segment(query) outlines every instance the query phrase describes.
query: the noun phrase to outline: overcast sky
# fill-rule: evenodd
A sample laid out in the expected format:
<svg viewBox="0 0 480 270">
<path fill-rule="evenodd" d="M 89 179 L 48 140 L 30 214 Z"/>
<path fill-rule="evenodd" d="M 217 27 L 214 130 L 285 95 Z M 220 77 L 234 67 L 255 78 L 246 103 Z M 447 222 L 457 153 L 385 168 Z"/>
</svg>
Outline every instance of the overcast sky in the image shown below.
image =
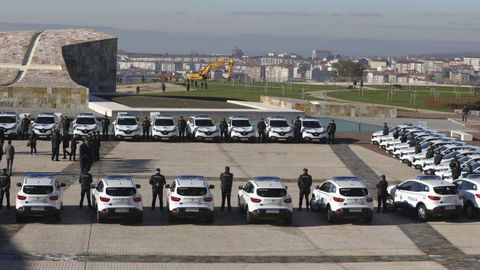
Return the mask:
<svg viewBox="0 0 480 270">
<path fill-rule="evenodd" d="M 39 23 L 79 25 L 105 26 L 137 30 L 152 30 L 161 32 L 224 35 L 253 34 L 272 35 L 284 37 L 295 36 L 361 38 L 396 40 L 416 39 L 421 40 L 466 41 L 480 41 L 480 1 L 476 0 L 447 1 L 443 0 L 349 0 L 324 1 L 316 0 L 242 0 L 238 1 L 220 0 L 171 0 L 167 1 L 153 0 L 16 0 L 3 2 L 0 11 L 0 21 L 10 23 Z"/>
</svg>

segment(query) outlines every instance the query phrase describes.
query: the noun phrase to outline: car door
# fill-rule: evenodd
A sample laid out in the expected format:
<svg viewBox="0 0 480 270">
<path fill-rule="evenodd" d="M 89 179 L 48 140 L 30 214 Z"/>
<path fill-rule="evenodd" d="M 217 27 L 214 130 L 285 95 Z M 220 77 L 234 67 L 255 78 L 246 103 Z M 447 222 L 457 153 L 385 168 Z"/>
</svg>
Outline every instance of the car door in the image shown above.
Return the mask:
<svg viewBox="0 0 480 270">
<path fill-rule="evenodd" d="M 95 188 L 93 189 L 92 190 L 92 198 L 95 203 L 96 203 L 100 195 L 103 190 L 104 185 L 103 181 L 99 181 L 99 182 Z"/>
<path fill-rule="evenodd" d="M 407 181 L 402 183 L 396 187 L 393 195 L 395 204 L 398 206 L 403 207 L 407 207 L 408 205 L 408 200 L 407 200 L 410 189 L 414 183 L 413 181 Z"/>
<path fill-rule="evenodd" d="M 330 188 L 330 183 L 328 182 L 324 182 L 320 187 L 318 192 L 319 198 L 317 198 L 317 202 L 318 204 L 321 208 L 325 208 L 327 203 L 326 201 L 328 197 L 328 192 Z"/>
<path fill-rule="evenodd" d="M 459 181 L 455 181 L 454 183 L 457 187 L 459 191 L 459 194 L 463 196 L 464 198 L 464 202 L 471 201 L 471 202 L 475 202 L 476 190 L 476 186 L 475 184 L 465 180 L 457 180 Z"/>
<path fill-rule="evenodd" d="M 248 203 L 248 201 L 253 192 L 254 188 L 253 184 L 250 182 L 249 182 L 243 187 L 242 191 L 241 202 L 242 207 L 246 207 Z"/>
</svg>

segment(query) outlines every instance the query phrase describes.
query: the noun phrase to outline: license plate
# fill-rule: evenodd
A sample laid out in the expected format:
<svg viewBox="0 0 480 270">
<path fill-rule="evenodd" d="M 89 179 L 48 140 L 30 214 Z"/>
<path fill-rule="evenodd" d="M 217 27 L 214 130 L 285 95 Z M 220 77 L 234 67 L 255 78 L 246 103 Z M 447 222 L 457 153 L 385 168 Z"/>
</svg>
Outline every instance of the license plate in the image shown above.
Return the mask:
<svg viewBox="0 0 480 270">
<path fill-rule="evenodd" d="M 349 212 L 362 212 L 362 209 L 350 209 Z"/>
<path fill-rule="evenodd" d="M 205 140 L 209 141 L 213 140 L 213 138 L 207 137 L 206 136 Z"/>
<path fill-rule="evenodd" d="M 314 138 L 316 139 L 312 139 L 312 141 L 320 141 L 320 139 Z"/>
<path fill-rule="evenodd" d="M 266 210 L 264 211 L 268 214 L 277 214 L 281 211 L 277 210 Z"/>
<path fill-rule="evenodd" d="M 185 208 L 185 212 L 199 212 L 199 209 L 197 208 Z"/>
<path fill-rule="evenodd" d="M 31 207 L 31 211 L 43 211 L 46 209 L 43 207 Z"/>
<path fill-rule="evenodd" d="M 246 141 L 250 138 L 241 138 L 242 141 Z"/>
<path fill-rule="evenodd" d="M 456 206 L 452 206 L 454 205 L 450 206 L 445 206 L 445 210 L 452 210 L 456 209 Z"/>
<path fill-rule="evenodd" d="M 161 140 L 168 140 L 170 138 L 166 137 L 161 137 Z"/>
<path fill-rule="evenodd" d="M 279 138 L 280 141 L 286 141 L 286 138 Z"/>
<path fill-rule="evenodd" d="M 132 136 L 124 136 L 124 139 L 132 139 Z"/>
<path fill-rule="evenodd" d="M 119 209 L 115 209 L 115 212 L 118 213 L 125 213 L 129 212 L 129 209 L 125 208 L 121 208 Z"/>
</svg>

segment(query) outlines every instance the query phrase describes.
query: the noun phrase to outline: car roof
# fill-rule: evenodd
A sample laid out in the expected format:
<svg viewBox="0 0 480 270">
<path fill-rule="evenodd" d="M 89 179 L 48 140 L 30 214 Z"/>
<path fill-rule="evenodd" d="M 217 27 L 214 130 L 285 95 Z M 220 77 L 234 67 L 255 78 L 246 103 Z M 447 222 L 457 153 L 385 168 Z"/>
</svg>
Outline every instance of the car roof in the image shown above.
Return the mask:
<svg viewBox="0 0 480 270">
<path fill-rule="evenodd" d="M 252 178 L 251 182 L 259 188 L 284 188 L 280 177 L 274 176 L 256 176 Z"/>
<path fill-rule="evenodd" d="M 26 173 L 25 176 L 24 181 L 24 185 L 53 185 L 54 179 L 55 181 L 55 177 L 53 174 L 49 173 Z"/>
<path fill-rule="evenodd" d="M 301 121 L 314 121 L 319 122 L 319 119 L 312 117 L 303 117 L 299 118 L 300 120 Z"/>
<path fill-rule="evenodd" d="M 211 119 L 211 117 L 209 115 L 205 114 L 197 114 L 199 115 L 195 115 L 191 117 L 196 119 L 200 118 L 203 119 L 201 118 Z"/>
<path fill-rule="evenodd" d="M 40 116 L 44 117 L 46 116 L 51 117 L 55 117 L 55 114 L 52 112 L 41 112 L 43 113 L 39 113 L 37 116 L 37 117 Z"/>
<path fill-rule="evenodd" d="M 273 120 L 273 119 L 278 120 L 287 120 L 287 118 L 283 116 L 271 116 L 269 117 L 268 118 L 268 119 Z"/>
<path fill-rule="evenodd" d="M 104 176 L 102 179 L 108 187 L 132 187 L 134 186 L 133 179 L 131 176 L 127 175 L 106 175 L 108 176 Z"/>
<path fill-rule="evenodd" d="M 160 118 L 167 119 L 173 119 L 173 116 L 171 115 L 161 114 L 157 114 L 153 116 L 155 119 L 162 119 Z"/>
<path fill-rule="evenodd" d="M 196 175 L 180 175 L 175 178 L 175 179 L 178 184 L 178 186 L 182 186 L 199 187 L 199 186 L 203 187 L 206 185 L 206 181 L 204 176 Z"/>
<path fill-rule="evenodd" d="M 14 112 L 0 112 L 0 115 L 9 116 L 16 116 L 18 115 Z"/>
<path fill-rule="evenodd" d="M 341 188 L 353 187 L 357 187 L 366 188 L 366 186 L 358 177 L 354 176 L 335 176 L 331 178 L 333 179 L 329 179 L 329 181 L 335 184 Z"/>
<path fill-rule="evenodd" d="M 450 186 L 454 185 L 452 183 L 441 179 L 437 180 L 424 180 L 410 179 L 410 181 L 412 181 L 422 183 L 432 187 L 443 186 Z"/>
<path fill-rule="evenodd" d="M 455 181 L 462 180 L 467 180 L 475 183 L 480 185 L 480 174 L 471 174 L 466 177 L 461 178 Z"/>
<path fill-rule="evenodd" d="M 77 117 L 80 116 L 90 116 L 95 117 L 95 113 L 91 112 L 82 112 L 78 114 Z"/>
<path fill-rule="evenodd" d="M 249 118 L 245 116 L 230 116 L 229 119 L 236 120 L 236 119 L 241 120 L 249 120 Z"/>
</svg>

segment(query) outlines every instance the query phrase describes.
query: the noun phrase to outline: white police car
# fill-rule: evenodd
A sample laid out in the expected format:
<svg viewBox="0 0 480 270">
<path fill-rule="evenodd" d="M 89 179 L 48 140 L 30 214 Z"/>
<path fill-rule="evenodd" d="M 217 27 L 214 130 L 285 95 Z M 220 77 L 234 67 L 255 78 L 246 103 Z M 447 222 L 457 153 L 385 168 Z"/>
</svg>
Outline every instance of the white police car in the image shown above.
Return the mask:
<svg viewBox="0 0 480 270">
<path fill-rule="evenodd" d="M 22 183 L 17 183 L 17 185 L 20 189 L 17 194 L 16 199 L 16 218 L 18 222 L 23 222 L 26 217 L 52 217 L 57 221 L 61 221 L 61 211 L 63 203 L 63 196 L 65 184 L 63 183 L 59 184 L 53 174 L 43 173 L 27 173 L 24 178 Z"/>
<path fill-rule="evenodd" d="M 114 135 L 115 139 L 129 139 L 134 140 L 138 139 L 141 133 L 139 124 L 136 117 L 130 113 L 122 112 L 117 113 L 117 118 L 114 122 Z"/>
<path fill-rule="evenodd" d="M 109 175 L 102 178 L 96 185 L 92 185 L 91 193 L 93 208 L 96 212 L 96 219 L 100 224 L 109 218 L 132 218 L 139 223 L 143 221 L 143 213 L 142 196 L 139 192 L 140 185 L 136 185 L 132 177 L 127 175 Z"/>
<path fill-rule="evenodd" d="M 239 187 L 238 196 L 238 207 L 240 212 L 246 212 L 246 223 L 252 223 L 257 219 L 282 219 L 287 224 L 292 224 L 292 200 L 290 195 L 288 194 L 287 187 L 283 185 L 279 177 L 267 176 L 255 176 L 244 185 Z"/>
<path fill-rule="evenodd" d="M 155 114 L 151 117 L 152 119 L 152 137 L 156 140 L 174 140 L 177 138 L 178 134 L 178 129 L 176 124 L 172 116 L 168 115 Z"/>
<path fill-rule="evenodd" d="M 167 203 L 169 222 L 173 222 L 178 218 L 200 218 L 204 219 L 209 223 L 214 223 L 214 197 L 210 190 L 214 188 L 214 186 L 208 184 L 203 176 L 193 175 L 180 175 L 175 178 L 171 185 L 165 185 L 167 192 Z"/>
<path fill-rule="evenodd" d="M 57 116 L 57 114 L 53 113 L 39 113 L 32 124 L 32 132 L 36 134 L 39 138 L 45 138 L 49 139 L 51 137 L 51 133 L 52 129 L 56 129 L 58 131 L 60 127 L 60 123 L 59 118 L 62 116 Z"/>
<path fill-rule="evenodd" d="M 453 184 L 443 180 L 439 177 L 434 175 L 422 175 L 414 179 L 410 179 L 403 182 L 398 185 L 388 187 L 389 198 L 387 200 L 387 205 L 388 209 L 393 210 L 397 208 L 415 209 L 419 221 L 427 221 L 430 217 L 439 216 L 444 216 L 457 218 L 462 211 L 463 205 L 463 196 L 459 194 L 457 186 Z"/>
<path fill-rule="evenodd" d="M 459 192 L 463 197 L 464 211 L 467 217 L 472 218 L 478 217 L 480 206 L 480 174 L 472 174 L 467 177 L 458 179 L 453 182 L 458 188 Z"/>
<path fill-rule="evenodd" d="M 0 112 L 0 130 L 3 130 L 5 138 L 12 138 L 17 137 L 21 127 L 21 121 L 18 115 L 14 112 Z"/>
<path fill-rule="evenodd" d="M 315 118 L 303 117 L 299 119 L 301 123 L 301 128 L 302 138 L 304 141 L 313 142 L 321 142 L 325 143 L 326 141 L 327 135 L 324 128 L 321 124 L 319 120 Z"/>
<path fill-rule="evenodd" d="M 476 162 L 480 161 L 480 154 L 475 154 L 473 155 L 467 155 L 460 158 L 458 160 L 462 169 L 466 168 L 467 164 L 473 164 Z M 435 175 L 441 176 L 445 175 L 445 172 L 450 171 L 450 167 L 448 162 L 444 162 L 434 166 L 432 169 Z"/>
<path fill-rule="evenodd" d="M 99 131 L 99 125 L 98 121 L 95 116 L 95 113 L 91 112 L 86 112 L 84 113 L 79 113 L 76 118 L 73 122 L 73 135 L 82 137 L 96 132 Z"/>
<path fill-rule="evenodd" d="M 234 141 L 255 141 L 256 137 L 256 131 L 254 127 L 250 122 L 250 121 L 247 117 L 241 116 L 231 116 L 233 117 L 229 117 L 227 122 L 228 124 L 228 130 L 229 138 Z"/>
<path fill-rule="evenodd" d="M 265 122 L 266 124 L 266 132 L 267 138 L 271 141 L 292 141 L 294 137 L 293 129 L 286 118 L 282 116 L 271 116 L 273 117 L 268 117 Z"/>
<path fill-rule="evenodd" d="M 325 210 L 328 223 L 333 223 L 339 218 L 360 218 L 365 222 L 369 223 L 372 221 L 374 209 L 372 196 L 370 196 L 366 185 L 360 181 L 358 177 L 350 176 L 335 176 L 319 185 L 317 185 L 313 191 L 310 206 L 312 210 L 316 211 Z"/>
<path fill-rule="evenodd" d="M 187 122 L 187 134 L 194 140 L 215 141 L 219 139 L 219 130 L 211 118 L 207 115 L 194 115 L 196 116 L 191 116 Z"/>
</svg>

